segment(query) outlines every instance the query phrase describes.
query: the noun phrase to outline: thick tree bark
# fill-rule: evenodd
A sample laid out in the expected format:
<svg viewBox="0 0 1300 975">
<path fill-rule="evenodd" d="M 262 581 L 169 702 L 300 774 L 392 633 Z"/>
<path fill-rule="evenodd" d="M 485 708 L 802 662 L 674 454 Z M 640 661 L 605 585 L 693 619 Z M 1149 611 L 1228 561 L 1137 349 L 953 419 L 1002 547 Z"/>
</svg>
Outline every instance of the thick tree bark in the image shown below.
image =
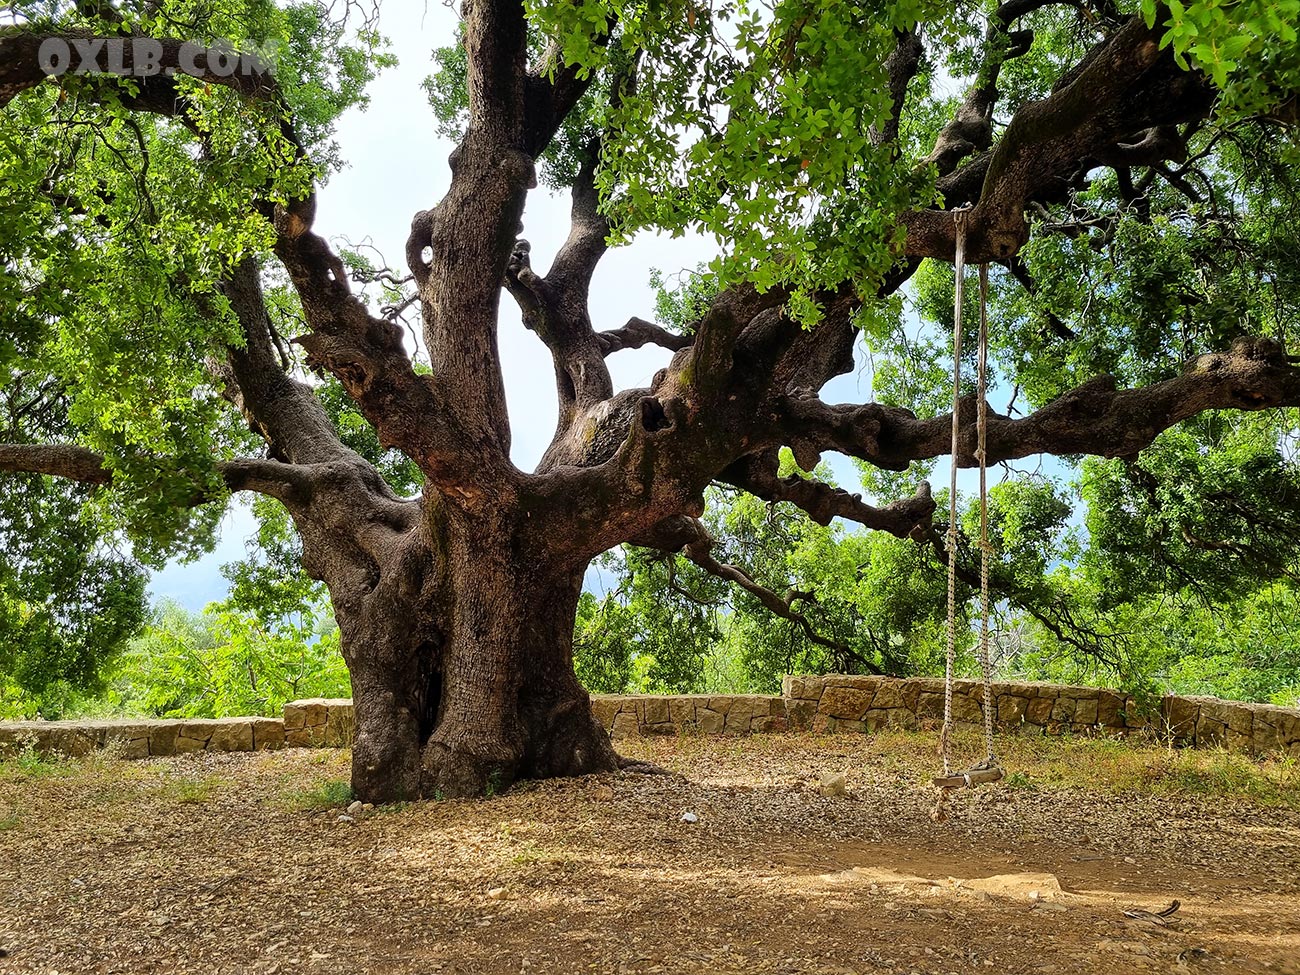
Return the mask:
<svg viewBox="0 0 1300 975">
<path fill-rule="evenodd" d="M 607 735 L 592 718 L 589 695 L 575 677 L 572 661 L 573 629 L 585 565 L 572 566 L 497 512 L 483 518 L 449 517 L 443 551 L 447 563 L 449 620 L 440 713 L 437 725 L 423 750 L 424 793 L 457 796 L 481 794 L 508 786 L 515 778 L 581 774 L 615 769 L 618 762 Z"/>
<path fill-rule="evenodd" d="M 351 675 L 355 728 L 352 756 L 352 782 L 354 793 L 363 800 L 376 803 L 412 800 L 421 798 L 421 744 L 432 733 L 441 693 L 440 633 L 434 620 L 415 618 L 378 603 L 368 610 L 349 609 L 336 603 L 336 615 L 340 626 L 343 652 Z"/>
<path fill-rule="evenodd" d="M 496 512 L 484 519 L 444 514 L 439 524 L 421 527 L 438 538 L 419 560 L 408 555 L 380 568 L 380 583 L 356 600 L 334 597 L 345 656 L 352 676 L 356 727 L 353 751 L 353 788 L 358 797 L 371 802 L 478 795 L 503 789 L 517 778 L 583 774 L 616 769 L 619 763 L 608 736 L 592 717 L 589 694 L 576 679 L 572 659 L 573 627 L 585 568 L 547 551 Z"/>
</svg>

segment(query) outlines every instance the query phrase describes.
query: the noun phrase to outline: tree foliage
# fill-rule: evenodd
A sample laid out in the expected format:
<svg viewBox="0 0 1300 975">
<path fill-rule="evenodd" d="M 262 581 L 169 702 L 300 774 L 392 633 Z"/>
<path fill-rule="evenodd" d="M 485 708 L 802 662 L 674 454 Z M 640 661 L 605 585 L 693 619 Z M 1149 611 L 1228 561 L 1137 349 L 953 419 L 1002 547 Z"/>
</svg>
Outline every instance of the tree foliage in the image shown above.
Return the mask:
<svg viewBox="0 0 1300 975">
<path fill-rule="evenodd" d="M 1228 497 L 1205 501 L 1205 485 L 1183 474 L 1159 483 L 1183 488 L 1173 497 L 1140 494 L 1145 471 L 1131 479 L 1125 463 L 1085 462 L 1072 486 L 1021 474 L 995 485 L 990 492 L 993 664 L 1000 676 L 1122 686 L 1136 692 L 1209 694 L 1236 699 L 1293 703 L 1300 692 L 1300 661 L 1291 621 L 1297 599 L 1295 543 L 1243 519 Z M 749 567 L 754 578 L 773 590 L 805 593 L 800 612 L 810 625 L 774 617 L 759 601 L 729 589 L 682 557 L 631 548 L 603 564 L 612 584 L 601 599 L 587 593 L 578 617 L 577 661 L 584 680 L 597 692 L 774 692 L 786 673 L 885 673 L 896 676 L 943 674 L 946 638 L 946 580 L 944 563 L 931 547 L 879 533 L 856 532 L 843 523 L 817 527 L 787 505 L 765 506 L 746 496 L 717 496 L 708 520 L 719 551 Z M 976 677 L 977 606 L 972 587 L 977 554 L 966 549 L 960 557 L 972 569 L 958 585 L 958 674 Z M 1263 484 L 1249 457 L 1277 459 L 1259 424 L 1248 421 L 1226 433 L 1238 446 L 1224 461 L 1238 484 Z M 1183 534 L 1227 521 L 1236 536 L 1278 541 L 1275 555 L 1189 543 Z M 1141 460 L 1142 465 L 1187 461 L 1188 433 L 1179 430 L 1162 438 Z M 978 502 L 967 496 L 961 519 L 963 540 L 978 538 Z M 1219 455 L 1194 451 L 1199 462 Z"/>
<path fill-rule="evenodd" d="M 365 102 L 364 85 L 386 61 L 373 32 L 349 30 L 315 3 L 277 4 L 264 0 L 165 4 L 50 4 L 42 1 L 9 4 L 11 15 L 30 30 L 176 38 L 197 44 L 256 41 L 260 50 L 279 50 L 274 73 L 283 102 L 268 105 L 224 86 L 179 73 L 166 79 L 183 117 L 139 110 L 147 95 L 140 80 L 74 72 L 14 99 L 0 115 L 0 267 L 0 302 L 15 325 L 0 338 L 0 371 L 57 389 L 67 406 L 63 425 L 41 433 L 46 440 L 76 441 L 99 452 L 116 488 L 95 498 L 105 529 L 125 531 L 139 557 L 153 565 L 175 552 L 197 554 L 209 547 L 222 508 L 192 504 L 195 495 L 219 497 L 226 491 L 213 462 L 246 452 L 250 443 L 211 371 L 213 357 L 244 341 L 220 284 L 232 265 L 270 249 L 274 231 L 258 201 L 290 200 L 342 162 L 331 140 L 333 123 L 344 110 Z M 285 111 L 295 118 L 293 143 L 280 130 Z"/>
<path fill-rule="evenodd" d="M 86 490 L 34 475 L 22 478 L 0 501 L 0 624 L 0 717 L 59 717 L 83 700 L 103 692 L 116 657 L 145 620 L 145 574 L 135 562 L 111 552 L 100 540 L 93 524 L 83 514 Z"/>
<path fill-rule="evenodd" d="M 105 690 L 107 677 L 127 641 L 137 633 L 146 616 L 144 571 L 137 561 L 101 536 L 101 527 L 94 515 L 92 492 L 82 485 L 37 474 L 23 474 L 9 480 L 0 494 L 0 669 L 0 717 L 58 717 Z M 18 373 L 0 388 L 0 440 L 29 442 L 60 433 L 66 422 L 65 404 L 57 387 Z"/>
<path fill-rule="evenodd" d="M 285 703 L 306 697 L 349 697 L 348 675 L 339 652 L 338 630 L 320 603 L 308 604 L 293 611 L 267 616 L 240 611 L 235 600 L 211 605 L 202 614 L 192 614 L 171 603 L 163 603 L 155 611 L 145 631 L 130 644 L 113 673 L 102 707 L 111 711 L 152 716 L 208 718 L 247 715 L 279 716 Z"/>
</svg>

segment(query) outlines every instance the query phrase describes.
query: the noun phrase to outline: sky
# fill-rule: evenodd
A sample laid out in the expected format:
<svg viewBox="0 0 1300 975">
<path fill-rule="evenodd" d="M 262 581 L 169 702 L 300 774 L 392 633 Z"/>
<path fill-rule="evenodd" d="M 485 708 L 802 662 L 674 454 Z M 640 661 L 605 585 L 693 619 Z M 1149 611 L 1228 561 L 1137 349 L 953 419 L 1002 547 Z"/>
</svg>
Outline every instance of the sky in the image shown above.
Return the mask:
<svg viewBox="0 0 1300 975">
<path fill-rule="evenodd" d="M 383 6 L 379 31 L 389 38 L 400 65 L 384 72 L 370 85 L 370 107 L 349 111 L 338 124 L 337 140 L 349 164 L 320 190 L 315 229 L 339 246 L 376 248 L 394 269 L 405 275 L 404 250 L 412 215 L 435 204 L 446 192 L 451 177 L 447 162 L 453 143 L 439 137 L 421 82 L 431 72 L 431 52 L 453 38 L 457 15 L 444 4 L 408 0 Z M 633 315 L 653 319 L 654 295 L 648 281 L 653 267 L 670 276 L 709 260 L 717 251 L 712 242 L 696 235 L 676 239 L 644 235 L 628 246 L 610 251 L 599 266 L 591 288 L 591 313 L 596 329 L 619 328 Z M 535 467 L 554 431 L 557 410 L 549 351 L 523 327 L 514 301 L 503 294 L 499 339 L 513 433 L 512 458 L 523 470 Z M 255 524 L 246 506 L 236 501 L 223 520 L 220 541 L 214 552 L 191 564 L 172 563 L 154 575 L 149 589 L 155 599 L 170 599 L 193 611 L 225 596 L 228 586 L 219 566 L 242 557 Z M 540 188 L 530 193 L 522 235 L 531 242 L 533 266 L 543 271 L 569 231 L 569 200 Z M 617 353 L 608 359 L 616 388 L 644 386 L 672 355 L 667 350 L 651 347 Z M 855 371 L 832 381 L 821 393 L 826 402 L 866 402 L 870 397 L 870 375 L 860 342 Z M 859 479 L 847 457 L 825 456 L 840 486 L 856 490 Z M 942 462 L 934 473 L 936 490 L 948 483 L 948 468 Z"/>
</svg>

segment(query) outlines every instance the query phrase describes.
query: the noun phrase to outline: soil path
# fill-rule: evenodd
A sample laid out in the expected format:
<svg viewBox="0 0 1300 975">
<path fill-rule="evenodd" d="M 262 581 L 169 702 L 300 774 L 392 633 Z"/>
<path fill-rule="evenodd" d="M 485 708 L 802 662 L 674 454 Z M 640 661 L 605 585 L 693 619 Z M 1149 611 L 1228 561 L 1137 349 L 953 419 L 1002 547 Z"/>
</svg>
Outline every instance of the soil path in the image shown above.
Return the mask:
<svg viewBox="0 0 1300 975">
<path fill-rule="evenodd" d="M 1076 789 L 1033 791 L 1000 786 L 960 796 L 947 823 L 933 823 L 920 773 L 870 739 L 766 736 L 741 743 L 723 740 L 641 742 L 628 749 L 684 776 L 625 775 L 524 785 L 485 803 L 424 803 L 339 823 L 336 811 L 304 811 L 301 791 L 346 774 L 346 754 L 327 752 L 194 756 L 144 763 L 94 762 L 40 777 L 0 777 L 0 921 L 0 973 L 357 973 L 531 975 L 593 972 L 825 975 L 829 973 L 1300 973 L 1300 811 L 1293 807 Z M 847 796 L 819 795 L 821 774 L 848 769 Z M 1124 909 L 1161 910 L 1176 899 L 1181 907 L 1166 922 L 1125 918 Z"/>
</svg>

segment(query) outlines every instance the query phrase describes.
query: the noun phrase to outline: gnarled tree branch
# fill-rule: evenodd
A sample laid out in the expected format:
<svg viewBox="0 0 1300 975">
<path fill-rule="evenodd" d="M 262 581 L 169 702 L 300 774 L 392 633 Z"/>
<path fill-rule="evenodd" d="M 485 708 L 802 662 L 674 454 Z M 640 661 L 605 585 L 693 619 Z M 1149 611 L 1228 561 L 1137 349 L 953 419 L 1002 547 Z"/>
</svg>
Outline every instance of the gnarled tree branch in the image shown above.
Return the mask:
<svg viewBox="0 0 1300 975">
<path fill-rule="evenodd" d="M 675 352 L 688 347 L 692 344 L 694 337 L 671 332 L 661 326 L 634 316 L 621 328 L 597 332 L 596 338 L 600 346 L 602 354 L 606 356 L 625 349 L 637 349 L 649 344 L 656 345 Z"/>
<path fill-rule="evenodd" d="M 918 71 L 924 48 L 919 35 L 916 31 L 898 31 L 896 35 L 896 46 L 887 59 L 885 65 L 891 99 L 891 113 L 885 124 L 878 131 L 873 128 L 871 135 L 872 142 L 877 145 L 894 143 L 897 139 L 908 86 Z"/>
<path fill-rule="evenodd" d="M 88 484 L 108 484 L 111 480 L 111 473 L 103 464 L 103 456 L 84 447 L 72 445 L 28 444 L 12 444 L 0 444 L 0 471 L 35 473 L 54 476 Z"/>
<path fill-rule="evenodd" d="M 598 209 L 598 195 L 594 183 L 597 164 L 597 146 L 592 145 L 572 187 L 572 219 L 570 232 L 545 277 L 540 276 L 531 266 L 531 247 L 525 239 L 517 241 L 506 271 L 505 284 L 521 308 L 524 324 L 539 337 L 551 353 L 556 374 L 559 409 L 556 443 L 571 433 L 574 422 L 590 408 L 609 399 L 614 393 L 613 383 L 590 319 L 588 305 L 590 280 L 604 251 L 609 225 Z"/>
<path fill-rule="evenodd" d="M 1083 454 L 1112 457 L 1131 456 L 1150 444 L 1158 434 L 1185 419 L 1209 409 L 1255 410 L 1300 406 L 1300 369 L 1290 364 L 1276 343 L 1269 339 L 1241 339 L 1227 352 L 1199 356 L 1182 375 L 1147 387 L 1118 390 L 1113 377 L 1101 376 L 1067 393 L 1023 418 L 1015 419 L 990 411 L 988 416 L 987 463 L 994 463 L 1039 453 L 1062 455 Z M 951 413 L 922 421 L 906 410 L 873 404 L 861 406 L 829 406 L 814 398 L 787 398 L 782 425 L 787 439 L 794 437 L 861 458 L 884 468 L 902 470 L 915 460 L 941 456 L 951 452 Z M 965 397 L 960 404 L 960 442 L 955 462 L 962 466 L 975 465 L 976 411 L 974 397 Z"/>
<path fill-rule="evenodd" d="M 118 48 L 122 53 L 121 65 L 109 70 L 109 51 L 105 44 L 93 44 L 98 38 L 88 32 L 75 30 L 54 33 L 18 27 L 0 30 L 0 108 L 22 92 L 59 77 L 48 75 L 42 67 L 40 55 L 41 45 L 48 40 L 66 42 L 72 49 L 73 41 L 82 44 L 71 52 L 77 70 L 89 60 L 100 73 L 129 74 L 140 92 L 141 108 L 152 101 L 161 110 L 165 110 L 168 93 L 175 99 L 176 87 L 173 79 L 176 74 L 190 75 L 205 82 L 230 88 L 246 98 L 270 100 L 278 97 L 278 89 L 269 65 L 234 72 L 214 71 L 208 62 L 207 53 L 174 38 L 149 39 L 151 47 L 156 44 L 159 55 L 156 59 L 147 58 L 149 73 L 135 76 L 137 53 L 146 53 L 129 42 L 146 40 L 143 35 L 120 35 L 113 40 L 128 42 Z M 80 74 L 74 80 L 83 81 Z M 183 48 L 187 57 L 182 59 Z"/>
<path fill-rule="evenodd" d="M 114 478 L 102 455 L 89 449 L 73 445 L 53 444 L 10 444 L 0 444 L 0 472 L 43 474 L 91 485 L 109 485 Z M 265 459 L 243 458 L 216 463 L 216 469 L 230 492 L 249 491 L 264 494 L 285 501 L 300 499 L 310 491 L 314 482 L 310 467 Z M 190 506 L 198 506 L 216 499 L 201 492 L 196 492 L 189 501 Z"/>
<path fill-rule="evenodd" d="M 377 431 L 383 446 L 403 449 L 434 482 L 454 481 L 463 473 L 458 459 L 459 437 L 429 378 L 417 375 L 404 345 L 404 331 L 393 322 L 373 316 L 352 290 L 342 263 L 323 238 L 312 230 L 315 213 L 315 195 L 274 210 L 276 233 L 275 251 L 299 296 L 310 331 L 294 340 L 307 352 L 307 365 L 333 373 Z"/>
<path fill-rule="evenodd" d="M 222 370 L 227 381 L 227 395 L 244 414 L 250 428 L 262 436 L 269 446 L 272 457 L 292 463 L 317 463 L 355 455 L 344 447 L 320 402 L 308 386 L 288 375 L 273 342 L 257 264 L 252 258 L 246 258 L 227 276 L 223 289 L 240 324 L 245 340 L 244 347 L 227 349 L 228 367 Z"/>
<path fill-rule="evenodd" d="M 510 433 L 497 339 L 499 296 L 529 187 L 535 186 L 534 155 L 545 147 L 529 137 L 526 125 L 527 33 L 523 4 L 509 0 L 475 0 L 465 5 L 464 46 L 466 51 L 469 124 L 464 139 L 451 156 L 452 182 L 447 194 L 434 210 L 417 217 L 407 249 L 420 291 L 426 344 L 433 369 L 432 383 L 440 409 L 457 429 L 458 462 L 426 471 L 435 481 L 473 469 L 491 476 L 501 490 L 511 481 L 513 469 L 509 461 Z M 452 497 L 465 502 L 486 497 L 487 492 L 459 490 Z"/>
<path fill-rule="evenodd" d="M 961 200 L 944 193 L 949 206 L 970 200 L 975 177 L 980 177 L 979 201 L 969 219 L 967 259 L 975 263 L 1013 257 L 1029 236 L 1023 213 L 1030 200 L 1058 197 L 1069 184 L 1070 177 L 1088 160 L 1097 160 L 1152 129 L 1204 117 L 1213 102 L 1213 92 L 1204 76 L 1178 68 L 1170 50 L 1159 50 L 1159 32 L 1136 17 L 1098 44 L 1047 98 L 1021 106 L 993 150 L 954 173 L 950 189 L 962 189 Z M 956 247 L 952 215 L 939 209 L 906 213 L 901 220 L 907 231 L 906 255 L 951 260 Z M 1162 143 L 1155 139 L 1143 147 L 1144 154 Z"/>
<path fill-rule="evenodd" d="M 696 539 L 682 547 L 683 554 L 692 562 L 711 574 L 734 584 L 747 592 L 772 614 L 797 624 L 810 642 L 835 651 L 843 657 L 850 656 L 858 657 L 846 643 L 819 634 L 806 615 L 794 608 L 798 601 L 811 602 L 815 600 L 814 593 L 791 589 L 783 596 L 757 582 L 739 567 L 718 561 L 711 553 L 715 543 L 702 524 L 696 521 Z M 873 674 L 882 672 L 869 661 L 861 661 Z"/>
<path fill-rule="evenodd" d="M 779 477 L 779 457 L 776 450 L 769 450 L 742 459 L 725 470 L 719 478 L 768 502 L 788 502 L 800 508 L 819 524 L 828 525 L 837 517 L 851 520 L 871 529 L 882 530 L 899 537 L 906 537 L 930 523 L 935 507 L 928 483 L 923 482 L 921 490 L 915 497 L 878 507 L 863 503 L 861 497 L 817 480 L 796 475 Z"/>
</svg>

